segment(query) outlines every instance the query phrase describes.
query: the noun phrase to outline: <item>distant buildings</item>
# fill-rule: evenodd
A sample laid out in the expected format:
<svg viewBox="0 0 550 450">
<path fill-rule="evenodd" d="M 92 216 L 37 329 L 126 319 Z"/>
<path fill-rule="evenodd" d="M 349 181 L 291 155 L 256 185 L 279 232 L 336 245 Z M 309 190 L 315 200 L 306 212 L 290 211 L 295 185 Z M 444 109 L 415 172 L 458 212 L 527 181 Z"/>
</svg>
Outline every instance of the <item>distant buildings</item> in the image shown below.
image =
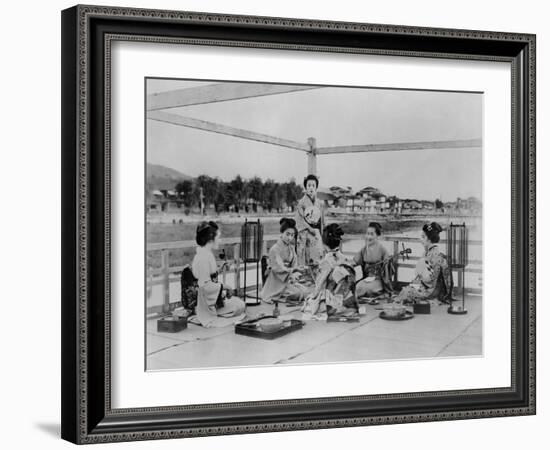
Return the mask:
<svg viewBox="0 0 550 450">
<path fill-rule="evenodd" d="M 480 214 L 482 210 L 482 202 L 475 197 L 459 198 L 453 202 L 442 202 L 438 200 L 412 199 L 408 198 L 402 199 L 394 195 L 388 196 L 375 187 L 368 186 L 356 192 L 349 186 L 332 186 L 328 188 L 319 187 L 317 196 L 333 212 L 400 215 L 417 214 Z M 178 193 L 173 189 L 159 189 L 148 184 L 146 192 L 146 207 L 148 213 L 173 212 L 198 213 L 202 212 L 200 206 L 189 200 L 183 192 Z M 238 208 L 235 204 L 227 204 L 221 209 L 212 202 L 203 205 L 206 210 L 233 212 L 256 213 L 262 214 L 266 212 L 288 213 L 293 211 L 293 205 L 284 201 L 280 202 L 279 207 L 268 208 L 256 200 L 246 196 Z M 195 206 L 184 206 L 191 204 Z M 187 195 L 192 195 L 190 191 Z"/>
<path fill-rule="evenodd" d="M 182 208 L 184 200 L 182 196 L 177 194 L 174 190 L 164 189 L 146 189 L 146 208 L 147 212 L 164 212 L 177 211 Z"/>
<path fill-rule="evenodd" d="M 474 197 L 470 197 L 466 199 L 459 199 L 455 202 L 450 202 L 444 203 L 439 200 L 411 199 L 402 199 L 394 195 L 388 196 L 375 187 L 368 186 L 354 193 L 351 187 L 332 186 L 327 190 L 323 190 L 323 198 L 329 207 L 342 210 L 350 213 L 361 212 L 369 214 L 392 214 L 397 215 L 402 214 L 455 212 L 476 214 L 481 212 L 482 204 L 480 200 Z"/>
<path fill-rule="evenodd" d="M 329 192 L 332 198 L 326 199 L 329 207 L 341 209 L 351 213 L 358 212 L 363 212 L 372 214 L 385 213 L 389 212 L 393 205 L 386 196 L 374 187 L 368 186 L 354 193 L 351 187 L 333 186 L 329 188 Z"/>
</svg>

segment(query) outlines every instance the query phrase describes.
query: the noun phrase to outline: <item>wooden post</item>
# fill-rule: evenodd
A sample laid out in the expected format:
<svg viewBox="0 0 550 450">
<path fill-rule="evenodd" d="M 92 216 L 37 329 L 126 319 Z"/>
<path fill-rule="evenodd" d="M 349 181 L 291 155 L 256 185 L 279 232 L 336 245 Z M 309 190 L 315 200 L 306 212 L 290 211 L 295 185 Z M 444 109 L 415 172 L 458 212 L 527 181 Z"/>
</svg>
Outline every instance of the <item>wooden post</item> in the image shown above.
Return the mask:
<svg viewBox="0 0 550 450">
<path fill-rule="evenodd" d="M 161 249 L 161 263 L 163 282 L 162 286 L 163 294 L 163 302 L 162 309 L 163 313 L 169 312 L 170 308 L 170 299 L 169 262 L 169 249 Z"/>
<path fill-rule="evenodd" d="M 394 283 L 395 285 L 398 281 L 398 263 L 399 245 L 399 241 L 395 240 L 393 243 L 394 262 L 395 264 Z"/>
<path fill-rule="evenodd" d="M 240 244 L 236 243 L 235 245 L 234 243 L 234 268 L 235 266 L 234 274 L 235 278 L 234 282 L 235 290 L 235 295 L 239 296 L 240 286 Z"/>
<path fill-rule="evenodd" d="M 312 174 L 315 175 L 317 174 L 316 155 L 317 155 L 316 150 L 316 139 L 312 137 L 310 137 L 307 142 L 310 148 L 308 155 L 308 174 Z"/>
</svg>

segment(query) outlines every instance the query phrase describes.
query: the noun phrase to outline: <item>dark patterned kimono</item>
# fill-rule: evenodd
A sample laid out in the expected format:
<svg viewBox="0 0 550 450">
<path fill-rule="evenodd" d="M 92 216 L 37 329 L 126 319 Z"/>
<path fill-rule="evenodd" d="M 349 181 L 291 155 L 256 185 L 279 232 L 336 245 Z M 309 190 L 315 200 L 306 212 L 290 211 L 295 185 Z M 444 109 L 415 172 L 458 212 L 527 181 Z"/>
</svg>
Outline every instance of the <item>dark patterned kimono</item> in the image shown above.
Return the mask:
<svg viewBox="0 0 550 450">
<path fill-rule="evenodd" d="M 416 275 L 409 285 L 403 288 L 394 301 L 409 303 L 413 303 L 419 300 L 426 300 L 436 298 L 443 302 L 450 302 L 453 285 L 452 274 L 447 262 L 446 256 L 440 252 L 437 245 L 434 244 L 428 248 L 424 257 L 418 260 L 415 271 Z"/>
<path fill-rule="evenodd" d="M 355 294 L 355 273 L 350 260 L 338 249 L 327 252 L 320 264 L 319 271 L 315 283 L 315 289 L 307 298 L 302 310 L 304 314 L 302 319 L 309 320 L 316 320 L 333 318 L 337 317 L 348 318 L 358 317 L 358 306 Z"/>
</svg>

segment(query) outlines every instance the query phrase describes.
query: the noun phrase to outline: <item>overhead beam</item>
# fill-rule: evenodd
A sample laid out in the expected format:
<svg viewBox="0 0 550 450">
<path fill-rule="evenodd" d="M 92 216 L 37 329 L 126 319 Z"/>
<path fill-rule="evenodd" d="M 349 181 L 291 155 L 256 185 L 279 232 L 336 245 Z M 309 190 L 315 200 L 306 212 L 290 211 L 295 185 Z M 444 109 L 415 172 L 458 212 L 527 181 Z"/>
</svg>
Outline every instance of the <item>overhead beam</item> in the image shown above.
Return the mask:
<svg viewBox="0 0 550 450">
<path fill-rule="evenodd" d="M 482 139 L 466 139 L 464 140 L 432 141 L 377 144 L 354 145 L 346 146 L 322 147 L 316 149 L 316 155 L 327 154 L 348 153 L 371 152 L 396 151 L 421 150 L 438 149 L 473 148 L 482 146 Z"/>
<path fill-rule="evenodd" d="M 254 141 L 290 148 L 307 152 L 311 151 L 310 146 L 307 144 L 284 139 L 259 133 L 215 123 L 187 117 L 161 111 L 151 111 L 146 114 L 148 119 L 171 124 L 191 128 L 198 129 L 210 132 L 232 136 Z"/>
<path fill-rule="evenodd" d="M 310 86 L 282 85 L 257 83 L 220 83 L 218 84 L 213 84 L 150 94 L 147 97 L 147 110 L 151 111 L 188 106 L 235 100 L 293 92 L 316 89 L 320 87 Z"/>
</svg>

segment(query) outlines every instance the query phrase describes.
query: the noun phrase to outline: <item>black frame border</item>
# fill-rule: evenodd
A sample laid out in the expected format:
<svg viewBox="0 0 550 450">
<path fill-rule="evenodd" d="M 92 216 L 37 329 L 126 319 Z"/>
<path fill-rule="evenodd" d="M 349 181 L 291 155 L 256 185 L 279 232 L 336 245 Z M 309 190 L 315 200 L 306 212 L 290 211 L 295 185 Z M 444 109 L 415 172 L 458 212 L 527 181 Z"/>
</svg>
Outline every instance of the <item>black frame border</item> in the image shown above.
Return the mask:
<svg viewBox="0 0 550 450">
<path fill-rule="evenodd" d="M 535 40 L 535 35 L 356 23 L 78 5 L 62 12 L 62 438 L 79 444 L 244 433 L 535 414 Z M 110 47 L 114 40 L 230 46 L 458 59 L 469 59 L 510 62 L 512 69 L 512 373 L 512 385 L 507 388 L 269 401 L 129 409 L 111 409 L 110 393 Z"/>
</svg>

